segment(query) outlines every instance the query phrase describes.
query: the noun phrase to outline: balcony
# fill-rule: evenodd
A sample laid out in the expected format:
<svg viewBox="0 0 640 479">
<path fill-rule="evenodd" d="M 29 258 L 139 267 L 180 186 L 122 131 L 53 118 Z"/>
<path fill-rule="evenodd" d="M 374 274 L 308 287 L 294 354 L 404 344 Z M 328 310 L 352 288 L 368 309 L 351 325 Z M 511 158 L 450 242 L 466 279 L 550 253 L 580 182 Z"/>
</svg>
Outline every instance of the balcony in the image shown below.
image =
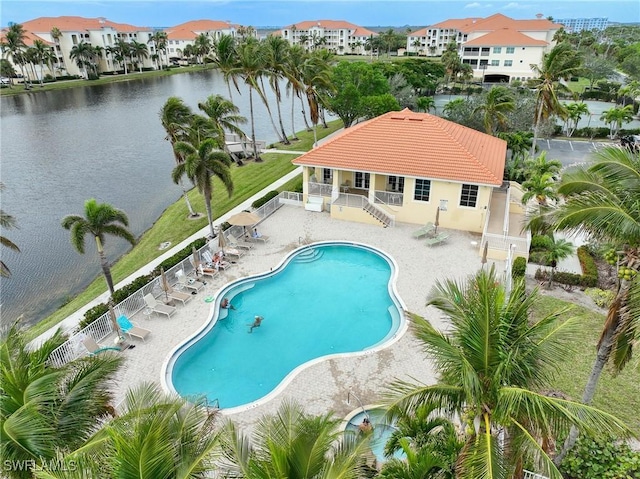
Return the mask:
<svg viewBox="0 0 640 479">
<path fill-rule="evenodd" d="M 308 185 L 309 189 L 308 194 L 315 196 L 332 197 L 332 184 L 328 184 L 313 182 L 309 182 Z"/>
</svg>

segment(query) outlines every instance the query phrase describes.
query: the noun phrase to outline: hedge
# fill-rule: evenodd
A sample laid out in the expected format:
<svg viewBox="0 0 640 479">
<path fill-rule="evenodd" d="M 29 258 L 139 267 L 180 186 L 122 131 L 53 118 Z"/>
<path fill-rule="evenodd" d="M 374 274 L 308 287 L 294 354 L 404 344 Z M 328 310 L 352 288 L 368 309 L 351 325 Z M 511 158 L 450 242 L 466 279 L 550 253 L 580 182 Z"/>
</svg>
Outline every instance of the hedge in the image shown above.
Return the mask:
<svg viewBox="0 0 640 479">
<path fill-rule="evenodd" d="M 531 240 L 530 249 L 548 249 L 552 247 L 553 243 L 553 239 L 547 235 L 534 235 Z"/>
<path fill-rule="evenodd" d="M 572 286 L 589 287 L 597 287 L 597 277 L 581 275 L 563 271 L 554 272 L 553 281 L 563 284 Z M 537 269 L 535 275 L 535 280 L 548 281 L 549 277 L 549 272 L 541 269 Z"/>
<path fill-rule="evenodd" d="M 581 266 L 582 272 L 584 276 L 594 276 L 597 285 L 598 277 L 598 271 L 597 266 L 593 257 L 590 253 L 588 247 L 582 245 L 577 250 L 577 255 Z"/>
<path fill-rule="evenodd" d="M 527 261 L 524 257 L 518 257 L 513 261 L 512 270 L 512 278 L 515 279 L 521 278 L 525 276 Z"/>
<path fill-rule="evenodd" d="M 276 190 L 272 190 L 263 196 L 252 203 L 252 208 L 258 208 L 262 206 L 275 197 L 279 195 L 279 192 Z"/>
</svg>

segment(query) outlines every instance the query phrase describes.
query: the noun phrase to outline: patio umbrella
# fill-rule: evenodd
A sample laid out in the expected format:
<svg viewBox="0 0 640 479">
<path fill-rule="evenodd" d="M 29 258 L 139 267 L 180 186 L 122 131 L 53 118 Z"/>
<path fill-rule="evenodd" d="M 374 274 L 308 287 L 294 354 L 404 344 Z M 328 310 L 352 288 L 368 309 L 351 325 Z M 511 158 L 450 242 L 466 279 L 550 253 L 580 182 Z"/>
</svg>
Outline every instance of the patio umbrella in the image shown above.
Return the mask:
<svg viewBox="0 0 640 479">
<path fill-rule="evenodd" d="M 165 294 L 165 300 L 168 301 L 168 293 L 170 289 L 170 286 L 163 267 L 161 267 L 160 274 L 161 274 L 160 285 Z"/>
<path fill-rule="evenodd" d="M 255 214 L 250 212 L 243 211 L 230 217 L 227 221 L 230 224 L 236 226 L 243 226 L 243 229 L 245 229 L 245 235 L 246 233 L 246 227 L 254 225 L 261 221 L 261 218 Z"/>
<path fill-rule="evenodd" d="M 124 337 L 123 336 L 123 334 L 120 328 L 116 318 L 115 312 L 113 308 L 113 301 L 109 299 L 108 308 L 108 312 L 110 321 L 111 320 L 113 328 L 116 333 L 118 338 Z"/>
<path fill-rule="evenodd" d="M 193 264 L 196 274 L 197 277 L 198 273 L 198 266 L 200 263 L 200 261 L 198 253 L 195 247 L 196 246 L 192 246 L 192 250 Z"/>
<path fill-rule="evenodd" d="M 224 234 L 224 233 L 221 228 L 220 231 L 218 235 L 218 246 L 223 252 L 224 254 L 224 248 L 227 246 L 226 241 Z"/>
<path fill-rule="evenodd" d="M 435 228 L 434 233 L 435 235 L 437 233 L 437 229 L 439 225 L 439 221 L 440 207 L 438 207 L 436 211 L 436 216 L 434 224 Z"/>
<path fill-rule="evenodd" d="M 483 266 L 487 263 L 488 245 L 488 241 L 485 241 L 481 262 Z"/>
</svg>

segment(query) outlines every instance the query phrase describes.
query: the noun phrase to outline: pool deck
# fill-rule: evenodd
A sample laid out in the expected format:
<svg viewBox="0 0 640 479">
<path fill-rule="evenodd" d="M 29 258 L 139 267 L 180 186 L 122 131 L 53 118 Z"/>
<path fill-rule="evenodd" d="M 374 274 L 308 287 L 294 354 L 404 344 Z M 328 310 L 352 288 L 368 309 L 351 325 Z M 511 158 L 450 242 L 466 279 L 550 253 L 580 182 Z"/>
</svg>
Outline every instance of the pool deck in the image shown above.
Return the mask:
<svg viewBox="0 0 640 479">
<path fill-rule="evenodd" d="M 301 239 L 306 243 L 329 240 L 344 240 L 364 243 L 380 249 L 394 258 L 398 267 L 397 290 L 408 311 L 422 315 L 442 330 L 446 325 L 440 314 L 433 308 L 425 306 L 426 296 L 437 279 L 466 277 L 482 266 L 477 248 L 470 243 L 478 240 L 480 235 L 450 230 L 449 241 L 430 249 L 424 242 L 410 237 L 417 225 L 401 224 L 388 228 L 331 219 L 328 213 L 309 212 L 300 207 L 284 206 L 260 225 L 261 233 L 271 238 L 267 244 L 258 244 L 233 267 L 214 278 L 207 278 L 207 285 L 184 306 L 179 303 L 177 312 L 169 319 L 163 316 L 137 314 L 132 320 L 140 326 L 152 330 L 145 343 L 134 339 L 135 348 L 124 351 L 125 363 L 120 373 L 116 393 L 116 404 L 123 400 L 125 391 L 143 382 L 160 382 L 161 369 L 171 350 L 204 325 L 213 303 L 206 303 L 203 299 L 214 294 L 228 282 L 248 275 L 265 272 L 278 265 L 287 254 L 300 246 Z M 328 359 L 305 368 L 288 381 L 279 395 L 244 412 L 228 415 L 240 428 L 250 428 L 262 415 L 275 412 L 283 399 L 295 399 L 311 414 L 323 414 L 330 410 L 342 417 L 358 407 L 358 400 L 365 404 L 375 404 L 389 383 L 395 379 L 415 380 L 425 383 L 435 382 L 435 372 L 420 348 L 420 344 L 410 331 L 379 352 L 369 352 L 361 355 Z M 496 262 L 497 272 L 503 272 L 505 262 Z M 250 357 L 233 359 L 252 361 Z M 351 402 L 346 403 L 350 392 Z"/>
</svg>

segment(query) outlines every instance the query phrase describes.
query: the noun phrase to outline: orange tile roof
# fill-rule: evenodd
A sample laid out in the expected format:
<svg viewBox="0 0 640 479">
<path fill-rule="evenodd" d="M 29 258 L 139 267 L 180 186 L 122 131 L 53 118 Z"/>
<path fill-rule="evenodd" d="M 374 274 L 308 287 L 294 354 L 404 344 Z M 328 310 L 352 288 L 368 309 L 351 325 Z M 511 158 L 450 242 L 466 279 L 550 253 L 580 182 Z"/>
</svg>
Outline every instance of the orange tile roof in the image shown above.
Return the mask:
<svg viewBox="0 0 640 479">
<path fill-rule="evenodd" d="M 497 138 L 427 113 L 417 113 L 406 109 L 400 112 L 390 112 L 347 129 L 318 147 L 293 160 L 293 164 L 408 176 L 493 185 L 502 184 L 506 155 L 506 142 Z"/>
<path fill-rule="evenodd" d="M 25 32 L 24 42 L 26 46 L 30 47 L 34 45 L 35 40 L 39 40 L 49 46 L 53 46 L 55 43 L 48 41 L 41 37 L 31 32 Z M 5 28 L 0 31 L 0 41 L 5 41 L 5 36 L 9 28 Z"/>
<path fill-rule="evenodd" d="M 57 27 L 61 32 L 70 31 L 79 31 L 98 30 L 104 27 L 110 27 L 120 32 L 152 31 L 150 27 L 139 27 L 127 24 L 118 23 L 110 21 L 102 17 L 94 18 L 88 18 L 76 16 L 61 16 L 59 17 L 40 17 L 36 19 L 27 21 L 22 23 L 25 30 L 36 33 L 49 33 L 53 27 Z"/>
<path fill-rule="evenodd" d="M 356 25 L 346 21 L 338 20 L 313 20 L 311 21 L 304 21 L 285 27 L 287 29 L 292 29 L 294 25 L 297 30 L 308 30 L 313 27 L 319 27 L 330 30 L 345 29 L 354 29 L 361 28 Z"/>
<path fill-rule="evenodd" d="M 352 32 L 351 36 L 358 37 L 365 37 L 376 36 L 379 34 L 363 27 L 357 27 L 355 31 L 353 32 Z"/>
<path fill-rule="evenodd" d="M 502 28 L 504 29 L 495 30 L 475 39 L 465 42 L 463 46 L 543 46 L 547 46 L 549 42 L 534 39 L 524 34 L 510 28 Z"/>
<path fill-rule="evenodd" d="M 194 40 L 200 33 L 209 31 L 224 30 L 230 30 L 233 26 L 229 22 L 212 20 L 194 20 L 165 29 L 169 40 Z"/>
</svg>

